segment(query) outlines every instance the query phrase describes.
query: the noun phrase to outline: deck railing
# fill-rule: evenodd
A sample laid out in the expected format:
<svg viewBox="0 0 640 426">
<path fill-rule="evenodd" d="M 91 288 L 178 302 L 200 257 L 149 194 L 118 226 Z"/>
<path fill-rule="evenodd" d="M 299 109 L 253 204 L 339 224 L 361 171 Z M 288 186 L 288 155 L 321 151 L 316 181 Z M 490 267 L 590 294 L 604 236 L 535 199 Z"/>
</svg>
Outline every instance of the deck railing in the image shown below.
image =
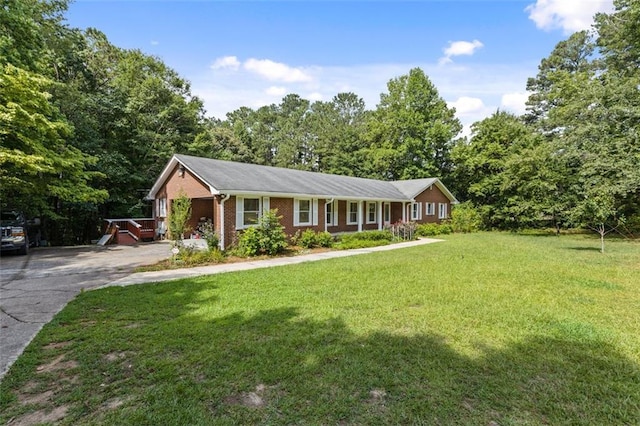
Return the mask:
<svg viewBox="0 0 640 426">
<path fill-rule="evenodd" d="M 155 239 L 155 220 L 152 218 L 121 218 L 117 219 L 105 219 L 105 225 L 104 227 L 106 233 L 110 227 L 117 226 L 119 233 L 127 233 L 137 241 L 151 239 Z"/>
</svg>

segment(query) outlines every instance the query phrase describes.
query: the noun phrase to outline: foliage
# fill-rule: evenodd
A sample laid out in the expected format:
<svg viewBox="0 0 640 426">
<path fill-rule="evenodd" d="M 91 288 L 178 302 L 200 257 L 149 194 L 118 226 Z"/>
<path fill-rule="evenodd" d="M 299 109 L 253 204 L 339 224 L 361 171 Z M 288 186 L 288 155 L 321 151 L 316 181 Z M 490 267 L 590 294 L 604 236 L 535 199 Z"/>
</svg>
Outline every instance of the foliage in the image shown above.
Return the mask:
<svg viewBox="0 0 640 426">
<path fill-rule="evenodd" d="M 621 425 L 638 423 L 640 346 L 639 321 L 640 244 L 612 239 L 609 254 L 599 255 L 590 236 L 523 236 L 510 233 L 477 233 L 450 235 L 444 243 L 295 265 L 142 285 L 107 288 L 81 293 L 39 332 L 0 383 L 0 424 L 28 423 L 34 412 L 52 413 L 62 400 L 67 410 L 63 424 L 130 424 L 139 419 L 152 419 L 155 424 L 490 424 L 542 424 Z M 42 402 L 24 405 L 26 398 Z"/>
<path fill-rule="evenodd" d="M 331 248 L 334 244 L 334 238 L 331 233 L 327 232 L 328 231 L 324 231 L 316 234 L 316 244 L 320 247 L 327 248 Z"/>
<path fill-rule="evenodd" d="M 353 233 L 343 234 L 338 237 L 338 243 L 334 246 L 338 249 L 343 250 L 358 248 L 364 248 L 390 244 L 393 239 L 393 234 L 388 230 L 368 230 L 370 231 L 365 231 Z"/>
<path fill-rule="evenodd" d="M 158 270 L 189 267 L 223 263 L 226 259 L 224 252 L 223 252 L 217 248 L 206 250 L 199 250 L 191 246 L 185 245 L 181 245 L 178 254 L 169 261 L 162 262 L 158 265 L 156 265 Z"/>
<path fill-rule="evenodd" d="M 371 143 L 367 156 L 372 168 L 370 176 L 386 180 L 412 179 L 438 176 L 447 178 L 451 169 L 450 150 L 456 137 L 463 127 L 455 116 L 455 109 L 450 109 L 444 100 L 440 97 L 436 88 L 423 71 L 419 68 L 414 68 L 406 75 L 390 80 L 387 85 L 388 93 L 381 94 L 379 105 L 372 119 L 368 123 L 368 137 Z"/>
<path fill-rule="evenodd" d="M 454 232 L 463 232 L 461 233 L 477 232 L 480 228 L 482 224 L 482 220 L 479 212 L 469 201 L 455 205 L 452 209 L 451 216 L 451 227 Z"/>
<path fill-rule="evenodd" d="M 317 237 L 316 233 L 313 229 L 307 228 L 302 232 L 300 238 L 297 240 L 301 247 L 306 248 L 314 248 L 317 244 Z"/>
<path fill-rule="evenodd" d="M 451 234 L 454 231 L 451 225 L 447 223 L 425 223 L 417 226 L 416 234 L 419 236 L 431 236 Z"/>
<path fill-rule="evenodd" d="M 321 232 L 316 232 L 312 229 L 308 228 L 303 231 L 304 232 L 297 231 L 295 235 L 291 239 L 292 244 L 305 248 L 323 247 L 328 248 L 333 247 L 334 239 L 331 233 L 325 231 Z"/>
<path fill-rule="evenodd" d="M 201 224 L 200 225 L 198 230 L 203 238 L 207 243 L 209 250 L 215 250 L 219 248 L 219 237 L 217 233 L 214 228 L 213 223 L 208 221 Z"/>
<path fill-rule="evenodd" d="M 177 197 L 171 201 L 171 205 L 169 217 L 169 238 L 175 240 L 177 244 L 181 245 L 184 234 L 190 231 L 188 224 L 192 213 L 191 200 L 182 188 L 179 192 Z"/>
<path fill-rule="evenodd" d="M 257 225 L 245 229 L 240 236 L 238 242 L 238 251 L 241 255 L 248 256 L 255 256 L 263 254 L 270 255 L 275 255 L 284 251 L 287 247 L 287 237 L 280 222 L 282 216 L 277 216 L 277 208 L 264 213 L 258 220 Z"/>
</svg>

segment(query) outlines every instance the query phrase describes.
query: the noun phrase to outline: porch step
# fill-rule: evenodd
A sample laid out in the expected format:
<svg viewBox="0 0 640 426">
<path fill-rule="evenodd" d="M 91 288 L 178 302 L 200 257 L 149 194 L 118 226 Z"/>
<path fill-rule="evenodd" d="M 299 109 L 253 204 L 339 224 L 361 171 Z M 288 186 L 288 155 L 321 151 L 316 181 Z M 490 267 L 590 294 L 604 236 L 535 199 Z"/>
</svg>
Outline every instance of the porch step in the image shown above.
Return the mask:
<svg viewBox="0 0 640 426">
<path fill-rule="evenodd" d="M 120 232 L 118 235 L 118 244 L 121 245 L 136 245 L 138 241 L 134 238 L 127 232 Z"/>
</svg>

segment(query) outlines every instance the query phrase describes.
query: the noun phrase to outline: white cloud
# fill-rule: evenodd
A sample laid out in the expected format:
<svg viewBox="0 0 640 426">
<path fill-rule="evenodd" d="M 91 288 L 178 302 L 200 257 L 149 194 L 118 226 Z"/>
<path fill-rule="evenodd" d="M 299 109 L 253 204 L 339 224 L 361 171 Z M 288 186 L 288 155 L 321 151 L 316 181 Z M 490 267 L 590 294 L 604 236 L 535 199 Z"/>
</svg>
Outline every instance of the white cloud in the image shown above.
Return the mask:
<svg viewBox="0 0 640 426">
<path fill-rule="evenodd" d="M 217 58 L 211 66 L 211 69 L 215 70 L 222 69 L 227 69 L 236 70 L 240 67 L 240 63 L 236 56 L 226 56 L 224 57 Z"/>
<path fill-rule="evenodd" d="M 265 91 L 266 94 L 272 96 L 283 96 L 287 93 L 287 89 L 285 87 L 277 86 L 272 86 L 268 88 Z"/>
<path fill-rule="evenodd" d="M 150 44 L 154 46 L 156 46 L 160 44 L 159 41 L 155 40 L 151 40 Z"/>
<path fill-rule="evenodd" d="M 244 62 L 244 69 L 257 74 L 271 81 L 281 81 L 290 83 L 295 82 L 306 82 L 312 80 L 311 76 L 300 68 L 291 67 L 285 64 L 272 61 L 268 59 L 257 59 L 251 58 Z"/>
<path fill-rule="evenodd" d="M 201 74 L 192 77 L 192 92 L 203 100 L 208 116 L 224 118 L 226 114 L 243 106 L 255 108 L 280 102 L 286 93 L 295 93 L 310 101 L 331 99 L 335 95 L 342 92 L 352 92 L 363 99 L 368 109 L 375 109 L 380 100 L 380 93 L 388 93 L 387 84 L 389 80 L 407 74 L 412 68 L 420 67 L 434 84 L 442 98 L 448 101 L 450 106 L 456 107 L 456 114 L 464 126 L 463 134 L 468 135 L 471 124 L 489 116 L 498 109 L 509 108 L 516 112 L 517 98 L 514 94 L 524 93 L 527 78 L 537 73 L 537 63 L 516 65 L 472 64 L 462 67 L 442 67 L 435 63 L 414 62 L 410 63 L 391 63 L 328 67 L 311 65 L 305 65 L 304 70 L 309 79 L 305 81 L 289 82 L 282 84 L 265 85 L 265 78 L 260 74 L 245 69 L 242 62 L 234 73 L 222 68 L 204 70 Z"/>
<path fill-rule="evenodd" d="M 465 55 L 469 56 L 474 54 L 476 50 L 484 46 L 483 43 L 478 40 L 474 40 L 470 42 L 468 41 L 457 41 L 449 42 L 449 45 L 443 49 L 445 56 L 439 59 L 439 63 L 444 64 L 452 62 L 452 57 L 457 56 Z"/>
<path fill-rule="evenodd" d="M 529 94 L 525 92 L 514 92 L 512 93 L 506 93 L 502 95 L 501 102 L 501 108 L 509 111 L 519 115 L 526 113 L 526 102 L 528 98 Z"/>
<path fill-rule="evenodd" d="M 324 98 L 324 97 L 321 93 L 315 92 L 314 92 L 307 95 L 306 98 L 312 102 L 318 101 L 322 101 Z"/>
<path fill-rule="evenodd" d="M 582 30 L 589 29 L 593 21 L 593 16 L 599 12 L 611 12 L 613 9 L 613 0 L 536 0 L 536 3 L 528 5 L 524 10 L 529 13 L 529 19 L 535 22 L 536 27 L 548 31 L 556 29 L 561 29 L 567 34 Z"/>
<path fill-rule="evenodd" d="M 473 97 L 463 96 L 454 101 L 448 103 L 449 107 L 453 107 L 456 109 L 456 113 L 460 116 L 472 114 L 482 112 L 485 108 L 484 102 L 479 98 Z"/>
</svg>

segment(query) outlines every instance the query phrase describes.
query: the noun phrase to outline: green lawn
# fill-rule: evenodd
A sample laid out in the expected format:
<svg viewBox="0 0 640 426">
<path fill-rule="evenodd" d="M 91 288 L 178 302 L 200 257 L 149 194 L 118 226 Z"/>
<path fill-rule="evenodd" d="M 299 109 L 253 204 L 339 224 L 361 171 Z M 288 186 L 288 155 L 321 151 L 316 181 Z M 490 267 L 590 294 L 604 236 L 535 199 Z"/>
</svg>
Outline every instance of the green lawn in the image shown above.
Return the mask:
<svg viewBox="0 0 640 426">
<path fill-rule="evenodd" d="M 640 243 L 618 240 L 607 241 L 607 254 L 598 253 L 598 239 L 582 236 L 521 236 L 510 234 L 482 233 L 446 236 L 444 243 L 285 267 L 83 293 L 42 330 L 0 385 L 0 422 L 37 418 L 71 424 L 185 425 L 190 424 L 478 424 L 582 424 L 591 425 L 640 423 Z"/>
</svg>

